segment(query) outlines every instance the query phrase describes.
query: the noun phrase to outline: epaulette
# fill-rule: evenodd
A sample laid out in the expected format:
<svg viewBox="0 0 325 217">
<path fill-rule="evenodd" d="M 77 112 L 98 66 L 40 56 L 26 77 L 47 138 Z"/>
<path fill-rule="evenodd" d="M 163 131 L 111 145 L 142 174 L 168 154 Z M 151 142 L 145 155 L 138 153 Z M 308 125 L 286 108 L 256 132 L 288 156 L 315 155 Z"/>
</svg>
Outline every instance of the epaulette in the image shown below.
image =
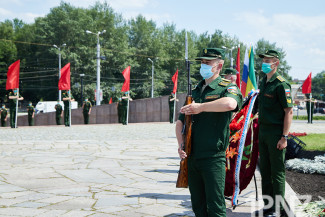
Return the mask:
<svg viewBox="0 0 325 217">
<path fill-rule="evenodd" d="M 285 80 L 282 76 L 278 75 L 280 76 L 277 76 L 277 78 L 280 82 L 284 82 Z"/>
<path fill-rule="evenodd" d="M 222 81 L 218 84 L 221 86 L 225 86 L 229 85 L 231 81 L 223 78 L 222 77 Z"/>
</svg>

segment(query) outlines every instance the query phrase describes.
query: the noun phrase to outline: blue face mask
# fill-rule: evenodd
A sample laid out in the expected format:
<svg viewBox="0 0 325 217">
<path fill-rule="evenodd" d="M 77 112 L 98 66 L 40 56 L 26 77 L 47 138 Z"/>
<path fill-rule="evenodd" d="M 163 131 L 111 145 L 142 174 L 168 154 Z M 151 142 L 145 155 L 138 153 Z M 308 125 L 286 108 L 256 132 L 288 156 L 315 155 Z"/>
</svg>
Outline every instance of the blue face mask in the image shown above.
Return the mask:
<svg viewBox="0 0 325 217">
<path fill-rule="evenodd" d="M 30 107 L 32 104 L 29 104 Z"/>
<path fill-rule="evenodd" d="M 213 67 L 209 65 L 205 64 L 201 64 L 200 72 L 201 76 L 205 79 L 208 79 L 210 78 L 215 74 L 211 71 Z"/>
<path fill-rule="evenodd" d="M 86 103 L 88 100 L 89 99 L 85 99 Z"/>
<path fill-rule="evenodd" d="M 263 62 L 262 65 L 262 72 L 264 72 L 266 74 L 270 73 L 273 69 L 270 67 L 275 63 L 267 63 Z"/>
</svg>

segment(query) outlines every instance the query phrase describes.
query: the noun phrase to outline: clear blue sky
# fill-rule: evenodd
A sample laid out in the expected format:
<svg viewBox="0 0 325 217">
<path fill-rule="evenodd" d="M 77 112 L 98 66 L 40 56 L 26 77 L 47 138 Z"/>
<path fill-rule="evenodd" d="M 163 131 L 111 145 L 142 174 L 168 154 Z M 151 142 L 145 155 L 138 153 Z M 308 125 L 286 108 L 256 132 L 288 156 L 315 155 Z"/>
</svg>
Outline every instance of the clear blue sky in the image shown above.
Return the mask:
<svg viewBox="0 0 325 217">
<path fill-rule="evenodd" d="M 269 1 L 245 0 L 208 0 L 204 1 L 182 0 L 106 0 L 116 12 L 120 13 L 127 19 L 141 14 L 148 18 L 154 20 L 160 27 L 164 22 L 175 23 L 178 30 L 185 29 L 189 31 L 194 30 L 197 34 L 205 32 L 213 33 L 217 28 L 231 36 L 235 36 L 248 45 L 256 43 L 259 39 L 263 38 L 273 43 L 274 42 L 285 50 L 287 54 L 286 61 L 293 67 L 289 73 L 293 78 L 305 79 L 311 71 L 313 76 L 325 69 L 325 0 L 311 0 L 307 1 L 297 0 L 275 0 Z M 12 19 L 16 17 L 23 20 L 28 23 L 33 22 L 35 17 L 47 15 L 52 7 L 58 6 L 61 0 L 0 0 L 0 21 L 7 19 Z M 65 0 L 75 6 L 88 8 L 90 5 L 94 5 L 95 1 L 87 0 Z"/>
</svg>

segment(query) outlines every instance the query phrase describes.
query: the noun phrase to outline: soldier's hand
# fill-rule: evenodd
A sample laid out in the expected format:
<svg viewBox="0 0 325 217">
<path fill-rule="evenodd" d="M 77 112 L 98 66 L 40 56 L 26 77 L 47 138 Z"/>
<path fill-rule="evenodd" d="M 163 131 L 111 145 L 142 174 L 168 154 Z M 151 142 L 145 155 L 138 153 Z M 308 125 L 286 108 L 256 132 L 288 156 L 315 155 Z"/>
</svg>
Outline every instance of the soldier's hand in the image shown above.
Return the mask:
<svg viewBox="0 0 325 217">
<path fill-rule="evenodd" d="M 88 112 L 88 115 L 90 115 L 90 112 Z"/>
<path fill-rule="evenodd" d="M 185 154 L 185 150 L 184 152 L 182 145 L 183 147 L 183 143 L 178 149 L 178 153 L 180 158 L 183 159 L 187 157 L 186 152 Z"/>
<path fill-rule="evenodd" d="M 62 113 L 61 115 L 61 119 L 63 117 Z"/>
<path fill-rule="evenodd" d="M 287 147 L 287 140 L 285 138 L 281 138 L 278 142 L 277 145 L 277 149 L 282 150 Z"/>
<path fill-rule="evenodd" d="M 191 104 L 184 106 L 181 108 L 180 112 L 186 114 L 184 115 L 189 115 L 198 114 L 203 111 L 201 109 L 201 104 L 199 103 L 195 103 L 194 100 Z"/>
</svg>

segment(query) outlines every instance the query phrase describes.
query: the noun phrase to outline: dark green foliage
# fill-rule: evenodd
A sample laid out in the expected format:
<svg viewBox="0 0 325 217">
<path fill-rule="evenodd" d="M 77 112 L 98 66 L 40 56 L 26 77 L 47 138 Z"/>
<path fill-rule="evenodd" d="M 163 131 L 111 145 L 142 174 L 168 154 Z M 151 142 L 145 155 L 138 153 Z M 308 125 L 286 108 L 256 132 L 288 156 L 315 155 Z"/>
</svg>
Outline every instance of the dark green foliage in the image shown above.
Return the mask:
<svg viewBox="0 0 325 217">
<path fill-rule="evenodd" d="M 114 103 L 123 94 L 120 92 L 124 79 L 121 73 L 127 66 L 131 65 L 131 95 L 133 99 L 151 97 L 151 74 L 152 64 L 147 58 L 154 60 L 154 96 L 167 95 L 172 91 L 173 85 L 171 77 L 179 68 L 178 92 L 185 92 L 187 88 L 187 82 L 184 57 L 185 59 L 184 48 L 185 30 L 177 30 L 176 25 L 167 23 L 158 28 L 155 22 L 147 19 L 141 15 L 127 21 L 113 10 L 107 3 L 96 3 L 88 9 L 75 7 L 62 1 L 59 6 L 51 9 L 50 13 L 43 17 L 37 18 L 33 24 L 26 24 L 22 21 L 17 19 L 0 23 L 0 96 L 4 101 L 6 93 L 5 89 L 6 73 L 9 65 L 17 59 L 21 59 L 20 82 L 20 91 L 26 100 L 31 100 L 34 104 L 41 99 L 45 101 L 58 99 L 58 50 L 53 45 L 60 46 L 65 43 L 66 47 L 61 47 L 62 61 L 62 67 L 67 63 L 71 62 L 71 77 L 72 93 L 77 101 L 81 100 L 80 74 L 86 74 L 83 80 L 84 88 L 84 96 L 93 101 L 96 87 L 96 55 L 97 35 L 88 34 L 84 31 L 89 30 L 95 33 L 106 29 L 106 33 L 100 35 L 101 55 L 106 57 L 101 62 L 101 88 L 103 92 L 103 103 L 108 103 L 112 96 Z M 237 37 L 233 38 L 218 29 L 211 35 L 205 33 L 198 35 L 193 32 L 188 32 L 188 43 L 189 57 L 193 62 L 191 69 L 192 81 L 194 86 L 201 78 L 198 72 L 200 64 L 193 60 L 207 47 L 218 47 L 225 46 L 229 48 L 241 44 L 241 68 L 243 64 L 245 47 Z M 257 44 L 256 52 L 262 51 L 267 47 L 274 47 L 275 45 L 263 40 Z M 224 67 L 230 67 L 230 55 L 228 51 Z M 285 74 L 290 68 L 283 58 L 284 72 Z M 238 49 L 234 49 L 232 55 L 235 60 Z M 261 64 L 256 60 L 258 72 Z"/>
</svg>

